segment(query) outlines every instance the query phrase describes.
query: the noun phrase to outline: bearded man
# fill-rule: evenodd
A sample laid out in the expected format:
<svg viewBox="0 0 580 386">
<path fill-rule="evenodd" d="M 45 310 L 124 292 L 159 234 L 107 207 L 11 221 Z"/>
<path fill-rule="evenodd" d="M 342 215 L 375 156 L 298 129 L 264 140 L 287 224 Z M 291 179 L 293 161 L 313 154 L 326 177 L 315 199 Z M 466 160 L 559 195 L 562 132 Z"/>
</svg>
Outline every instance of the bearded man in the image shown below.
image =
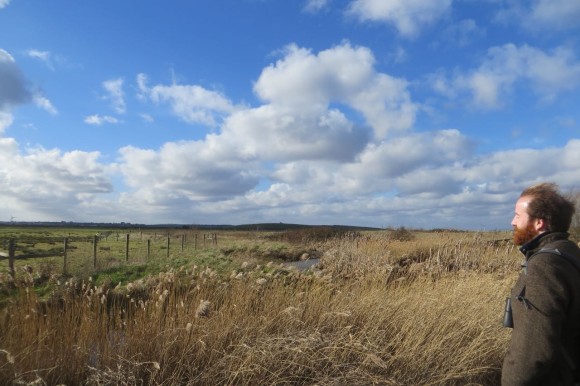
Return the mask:
<svg viewBox="0 0 580 386">
<path fill-rule="evenodd" d="M 580 335 L 580 272 L 572 259 L 580 259 L 580 250 L 577 244 L 570 241 L 568 232 L 575 209 L 572 201 L 561 194 L 555 184 L 543 183 L 526 188 L 521 194 L 515 205 L 515 215 L 512 221 L 514 232 L 514 241 L 525 257 L 521 273 L 510 295 L 513 324 L 512 335 L 508 350 L 503 362 L 502 386 L 527 385 L 575 385 L 575 375 L 580 369 L 579 339 Z"/>
</svg>

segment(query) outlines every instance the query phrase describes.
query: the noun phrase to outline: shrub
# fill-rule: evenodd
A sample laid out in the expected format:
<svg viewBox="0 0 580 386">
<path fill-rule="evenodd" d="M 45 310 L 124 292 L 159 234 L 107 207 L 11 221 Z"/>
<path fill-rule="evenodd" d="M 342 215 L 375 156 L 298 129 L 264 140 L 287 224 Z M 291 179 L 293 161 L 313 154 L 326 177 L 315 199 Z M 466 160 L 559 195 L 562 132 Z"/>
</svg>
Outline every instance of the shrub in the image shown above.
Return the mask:
<svg viewBox="0 0 580 386">
<path fill-rule="evenodd" d="M 280 237 L 284 241 L 296 244 L 306 244 L 326 242 L 333 239 L 337 239 L 346 237 L 354 239 L 360 237 L 360 232 L 330 227 L 311 227 L 313 228 L 296 229 L 283 232 Z"/>
<path fill-rule="evenodd" d="M 390 240 L 403 241 L 410 241 L 415 239 L 415 235 L 404 227 L 400 227 L 391 231 L 388 233 L 388 237 Z"/>
</svg>

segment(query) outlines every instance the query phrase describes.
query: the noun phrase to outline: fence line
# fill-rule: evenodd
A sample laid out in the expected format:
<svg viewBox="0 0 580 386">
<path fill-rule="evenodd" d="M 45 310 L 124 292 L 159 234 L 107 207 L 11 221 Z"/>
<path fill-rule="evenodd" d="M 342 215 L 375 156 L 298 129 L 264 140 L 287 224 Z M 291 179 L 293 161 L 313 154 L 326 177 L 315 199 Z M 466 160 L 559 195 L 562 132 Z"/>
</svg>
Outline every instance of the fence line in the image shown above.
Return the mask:
<svg viewBox="0 0 580 386">
<path fill-rule="evenodd" d="M 62 271 L 65 276 L 70 272 L 71 256 L 71 252 L 74 252 L 78 247 L 71 243 L 92 243 L 92 266 L 95 271 L 98 267 L 99 255 L 99 251 L 111 251 L 111 246 L 98 246 L 104 240 L 105 243 L 112 243 L 107 239 L 113 232 L 105 232 L 96 234 L 92 237 L 65 237 L 62 239 L 62 247 L 58 248 L 52 248 L 48 251 L 27 252 L 25 247 L 18 248 L 18 242 L 35 245 L 41 243 L 56 244 L 57 237 L 45 238 L 40 237 L 36 239 L 28 237 L 20 240 L 15 238 L 5 239 L 2 247 L 6 252 L 0 250 L 0 260 L 8 259 L 8 273 L 13 280 L 16 274 L 15 265 L 15 260 L 34 258 L 62 257 Z M 166 251 L 165 257 L 170 257 L 171 241 L 172 236 L 168 233 L 164 236 L 158 235 L 156 231 L 153 237 L 146 238 L 146 252 L 145 257 L 148 261 L 151 257 L 152 246 L 151 242 L 164 237 L 166 241 L 165 247 Z M 203 234 L 203 248 L 218 246 L 218 240 L 217 233 L 212 233 L 208 234 Z M 133 256 L 130 252 L 134 253 L 137 248 L 131 249 L 132 240 L 129 233 L 127 233 L 124 240 L 125 248 L 125 262 L 128 263 Z M 186 234 L 180 234 L 181 252 L 184 253 L 187 239 Z M 194 233 L 192 243 L 194 251 L 198 249 L 198 235 Z M 142 231 L 137 242 L 142 242 L 143 238 Z M 119 233 L 116 234 L 116 242 L 119 242 Z M 89 253 L 80 253 L 85 254 L 87 258 Z M 23 253 L 16 253 L 19 251 Z M 136 254 L 138 257 L 138 250 Z"/>
</svg>

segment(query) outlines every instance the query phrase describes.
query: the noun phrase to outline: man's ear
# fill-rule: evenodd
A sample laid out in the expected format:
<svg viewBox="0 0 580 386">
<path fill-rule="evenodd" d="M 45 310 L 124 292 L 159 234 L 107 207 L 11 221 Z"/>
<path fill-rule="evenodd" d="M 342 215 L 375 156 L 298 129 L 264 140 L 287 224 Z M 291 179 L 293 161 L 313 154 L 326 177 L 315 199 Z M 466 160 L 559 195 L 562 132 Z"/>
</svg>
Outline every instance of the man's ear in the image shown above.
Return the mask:
<svg viewBox="0 0 580 386">
<path fill-rule="evenodd" d="M 538 233 L 542 233 L 548 231 L 548 226 L 547 222 L 543 219 L 539 218 L 537 218 L 533 220 L 534 228 Z"/>
</svg>

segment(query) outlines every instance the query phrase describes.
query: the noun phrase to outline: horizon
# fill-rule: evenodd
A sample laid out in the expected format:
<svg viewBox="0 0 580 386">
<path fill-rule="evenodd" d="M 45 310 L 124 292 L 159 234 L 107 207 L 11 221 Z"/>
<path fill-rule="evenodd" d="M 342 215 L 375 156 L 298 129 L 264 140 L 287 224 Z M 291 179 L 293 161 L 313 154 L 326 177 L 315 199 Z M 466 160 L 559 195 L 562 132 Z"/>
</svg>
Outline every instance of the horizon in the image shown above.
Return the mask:
<svg viewBox="0 0 580 386">
<path fill-rule="evenodd" d="M 482 230 L 478 230 L 455 228 L 417 228 L 401 226 L 374 227 L 351 224 L 344 225 L 340 224 L 311 224 L 272 222 L 254 223 L 232 224 L 223 223 L 219 224 L 185 223 L 134 223 L 121 221 L 117 222 L 70 221 L 0 221 L 0 226 L 31 227 L 37 226 L 42 227 L 65 227 L 69 226 L 78 227 L 90 227 L 111 226 L 115 228 L 119 227 L 138 228 L 136 227 L 154 228 L 159 227 L 163 228 L 192 229 L 197 227 L 204 228 L 234 228 L 255 227 L 262 226 L 284 230 L 287 228 L 350 228 L 354 229 L 383 231 L 404 229 L 409 231 L 426 232 L 448 231 L 449 232 L 504 232 L 513 230 L 507 228 L 503 229 L 499 228 L 495 229 Z"/>
<path fill-rule="evenodd" d="M 424 0 L 415 2 L 370 0 L 230 0 L 187 2 L 150 1 L 136 6 L 109 0 L 97 3 L 26 0 L 0 0 L 0 169 L 0 221 L 47 222 L 80 222 L 160 224 L 227 224 L 282 223 L 394 228 L 485 230 L 509 228 L 515 202 L 523 188 L 542 181 L 556 182 L 564 192 L 580 190 L 580 57 L 580 3 L 565 0 L 499 1 Z"/>
</svg>

